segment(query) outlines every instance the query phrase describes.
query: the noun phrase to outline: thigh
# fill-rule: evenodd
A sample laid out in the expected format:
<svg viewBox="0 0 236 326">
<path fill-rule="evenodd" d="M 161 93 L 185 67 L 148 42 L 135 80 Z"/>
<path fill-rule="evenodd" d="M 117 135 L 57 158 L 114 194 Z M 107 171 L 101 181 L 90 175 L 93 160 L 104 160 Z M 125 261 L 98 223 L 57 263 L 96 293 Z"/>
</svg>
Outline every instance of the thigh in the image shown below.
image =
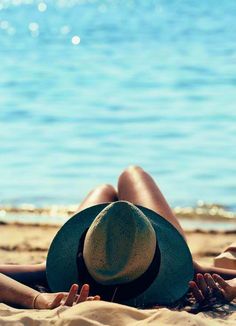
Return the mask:
<svg viewBox="0 0 236 326">
<path fill-rule="evenodd" d="M 180 224 L 175 216 L 172 211 L 165 198 L 161 192 L 157 185 L 151 176 L 141 168 L 136 166 L 132 166 L 123 172 L 119 178 L 118 185 L 118 196 L 119 200 L 126 200 L 135 204 L 143 206 L 153 210 L 163 217 L 173 225 L 182 235 L 185 238 L 184 232 Z"/>
<path fill-rule="evenodd" d="M 99 186 L 91 191 L 81 203 L 78 208 L 77 212 L 83 211 L 82 210 L 95 205 L 103 203 L 117 201 L 117 192 L 113 186 L 111 185 L 106 184 L 104 185 Z"/>
</svg>

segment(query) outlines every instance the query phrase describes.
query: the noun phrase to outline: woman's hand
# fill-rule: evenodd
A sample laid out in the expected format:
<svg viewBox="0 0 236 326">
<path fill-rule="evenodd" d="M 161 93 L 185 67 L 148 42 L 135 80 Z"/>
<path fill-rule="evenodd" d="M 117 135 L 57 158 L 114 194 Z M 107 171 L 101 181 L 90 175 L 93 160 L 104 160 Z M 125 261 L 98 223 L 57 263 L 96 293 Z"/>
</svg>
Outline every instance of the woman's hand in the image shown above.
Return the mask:
<svg viewBox="0 0 236 326">
<path fill-rule="evenodd" d="M 206 300 L 211 296 L 216 298 L 218 297 L 223 298 L 227 301 L 232 301 L 235 297 L 236 299 L 236 286 L 232 286 L 233 280 L 226 281 L 220 276 L 216 274 L 211 275 L 207 273 L 203 275 L 201 274 L 197 274 L 196 277 L 196 281 L 191 281 L 190 280 L 189 285 L 192 290 L 193 295 L 196 301 L 198 302 L 202 302 Z"/>
<path fill-rule="evenodd" d="M 79 287 L 77 284 L 73 284 L 71 287 L 69 292 L 51 293 L 40 293 L 36 295 L 33 301 L 33 308 L 36 309 L 53 309 L 61 305 L 68 306 L 72 306 L 81 302 L 88 301 L 100 300 L 100 296 L 97 295 L 93 297 L 94 296 L 89 296 L 89 286 L 88 284 L 84 284 L 81 289 L 79 295 L 78 292 Z"/>
</svg>

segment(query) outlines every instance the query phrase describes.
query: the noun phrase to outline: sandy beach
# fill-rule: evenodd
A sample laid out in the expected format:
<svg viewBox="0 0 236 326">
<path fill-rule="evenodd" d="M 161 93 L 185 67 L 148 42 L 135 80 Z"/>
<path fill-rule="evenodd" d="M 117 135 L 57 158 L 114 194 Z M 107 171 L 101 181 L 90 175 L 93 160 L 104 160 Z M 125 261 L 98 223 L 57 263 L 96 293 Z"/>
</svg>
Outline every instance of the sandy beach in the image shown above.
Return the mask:
<svg viewBox="0 0 236 326">
<path fill-rule="evenodd" d="M 7 325 L 85 325 L 157 325 L 199 325 L 208 325 L 212 326 L 223 325 L 236 325 L 236 313 L 224 314 L 216 314 L 212 312 L 202 313 L 195 315 L 182 311 L 183 312 L 172 311 L 165 308 L 156 310 L 140 310 L 112 303 L 101 302 L 97 303 L 86 302 L 70 308 L 60 307 L 52 311 L 23 310 L 15 309 L 0 303 L 0 325 Z M 0 257 L 1 263 L 14 263 L 18 264 L 23 263 L 38 263 L 44 261 L 46 257 L 48 248 L 59 227 L 55 225 L 20 224 L 18 223 L 6 224 L 2 223 L 0 226 Z M 222 232 L 210 231 L 206 232 L 197 230 L 187 232 L 187 239 L 193 256 L 197 261 L 212 266 L 214 257 L 220 253 L 235 240 L 236 231 L 226 231 Z"/>
<path fill-rule="evenodd" d="M 27 264 L 30 263 L 38 263 L 43 262 L 46 258 L 49 246 L 54 236 L 61 226 L 53 225 L 27 224 L 14 223 L 10 224 L 6 223 L 7 224 L 2 223 L 0 226 L 0 232 L 1 236 L 0 241 L 0 261 L 3 263 L 14 263 L 18 264 L 23 263 Z M 199 262 L 209 265 L 213 264 L 213 258 L 220 253 L 235 240 L 236 231 L 204 231 L 196 230 L 194 231 L 187 231 L 186 233 L 189 246 L 194 258 Z"/>
</svg>

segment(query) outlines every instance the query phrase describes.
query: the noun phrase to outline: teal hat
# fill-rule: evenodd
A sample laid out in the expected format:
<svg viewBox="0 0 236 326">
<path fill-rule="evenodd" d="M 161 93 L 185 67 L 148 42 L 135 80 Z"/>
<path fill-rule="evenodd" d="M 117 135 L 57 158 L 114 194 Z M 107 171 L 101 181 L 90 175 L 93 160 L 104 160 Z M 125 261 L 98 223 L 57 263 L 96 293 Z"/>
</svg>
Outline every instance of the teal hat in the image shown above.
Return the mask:
<svg viewBox="0 0 236 326">
<path fill-rule="evenodd" d="M 137 206 L 125 201 L 118 201 L 113 203 L 101 204 L 90 207 L 76 214 L 67 221 L 57 233 L 49 249 L 46 267 L 47 278 L 49 286 L 53 292 L 68 291 L 73 283 L 83 284 L 89 283 L 92 295 L 99 294 L 105 300 L 112 301 L 129 305 L 145 307 L 157 304 L 168 305 L 173 303 L 185 295 L 188 289 L 188 283 L 193 277 L 193 266 L 191 254 L 185 240 L 175 227 L 155 212 L 142 206 Z"/>
</svg>

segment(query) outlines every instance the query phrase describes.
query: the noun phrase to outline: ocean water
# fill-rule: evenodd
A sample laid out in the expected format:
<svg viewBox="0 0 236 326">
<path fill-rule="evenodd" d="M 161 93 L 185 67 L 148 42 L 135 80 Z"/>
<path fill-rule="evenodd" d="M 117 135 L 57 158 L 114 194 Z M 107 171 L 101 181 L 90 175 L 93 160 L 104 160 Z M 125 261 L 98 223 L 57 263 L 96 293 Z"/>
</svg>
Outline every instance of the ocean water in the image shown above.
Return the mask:
<svg viewBox="0 0 236 326">
<path fill-rule="evenodd" d="M 56 204 L 63 205 L 79 203 L 90 189 L 102 183 L 116 184 L 118 176 L 125 167 L 132 164 L 140 165 L 152 174 L 172 206 L 194 206 L 198 200 L 227 206 L 232 211 L 236 210 L 236 44 L 236 1 L 195 0 L 136 0 L 63 0 L 45 1 L 23 0 L 0 0 L 0 205 L 18 206 L 26 202 L 39 207 Z"/>
</svg>

